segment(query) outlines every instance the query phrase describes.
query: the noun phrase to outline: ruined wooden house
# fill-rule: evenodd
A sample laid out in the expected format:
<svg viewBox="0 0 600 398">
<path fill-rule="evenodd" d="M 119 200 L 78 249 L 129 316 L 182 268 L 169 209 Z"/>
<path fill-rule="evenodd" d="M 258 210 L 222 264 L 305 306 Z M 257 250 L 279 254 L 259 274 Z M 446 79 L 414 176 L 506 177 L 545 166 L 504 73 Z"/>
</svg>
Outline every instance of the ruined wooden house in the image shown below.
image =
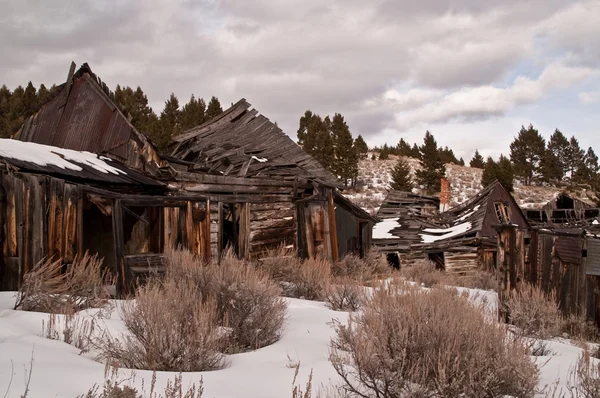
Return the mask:
<svg viewBox="0 0 600 398">
<path fill-rule="evenodd" d="M 210 250 L 208 217 L 205 216 L 209 200 L 198 196 L 184 197 L 169 189 L 167 185 L 130 168 L 119 162 L 93 153 L 0 138 L 0 285 L 2 289 L 14 290 L 18 288 L 24 274 L 43 259 L 62 259 L 65 264 L 71 263 L 76 255 L 87 251 L 104 257 L 104 265 L 117 277 L 117 288 L 122 291 L 127 289 L 142 269 L 147 269 L 150 264 L 160 268 L 161 263 L 156 256 L 168 249 L 183 246 L 202 254 Z"/>
<path fill-rule="evenodd" d="M 371 232 L 375 219 L 341 195 L 338 189 L 339 182 L 264 116 L 260 116 L 243 100 L 217 118 L 178 137 L 179 144 L 172 156 L 160 154 L 148 139 L 133 126 L 114 101 L 114 96 L 85 63 L 78 71 L 73 63 L 66 82 L 53 91 L 51 97 L 22 127 L 14 138 L 30 145 L 41 144 L 85 153 L 123 169 L 125 175 L 138 176 L 138 183 L 130 186 L 108 174 L 106 179 L 95 180 L 85 173 L 77 175 L 56 173 L 56 167 L 31 169 L 31 162 L 21 165 L 13 154 L 4 159 L 3 198 L 39 198 L 40 206 L 50 203 L 54 208 L 47 214 L 59 214 L 49 221 L 39 217 L 42 208 L 36 208 L 35 218 L 28 207 L 21 209 L 4 205 L 0 228 L 5 237 L 16 217 L 34 217 L 33 221 L 25 225 L 23 236 L 45 236 L 49 223 L 60 230 L 59 250 L 47 242 L 30 255 L 26 241 L 3 251 L 4 269 L 18 270 L 18 276 L 6 285 L 14 289 L 14 283 L 41 258 L 47 256 L 62 257 L 67 264 L 75 254 L 87 249 L 104 257 L 107 265 L 119 273 L 121 286 L 126 288 L 130 278 L 147 271 L 150 265 L 161 266 L 164 250 L 181 245 L 206 259 L 218 258 L 227 247 L 232 247 L 241 258 L 255 257 L 281 245 L 295 247 L 302 256 L 322 255 L 333 260 L 347 253 L 363 254 L 371 245 Z M 27 193 L 39 184 L 18 182 L 24 173 L 37 173 L 44 182 L 60 179 L 59 187 Z M 89 231 L 97 242 L 91 247 L 84 243 L 85 225 L 98 227 Z M 71 227 L 65 229 L 63 217 L 68 213 Z M 4 248 L 11 242 L 4 239 Z M 52 148 L 51 153 L 63 153 Z"/>
<path fill-rule="evenodd" d="M 348 253 L 362 255 L 370 248 L 372 227 L 376 219 L 344 197 L 339 190 L 341 184 L 334 176 L 303 150 L 274 123 L 251 106 L 245 99 L 241 99 L 219 116 L 174 138 L 177 143 L 170 158 L 172 164 L 181 173 L 174 178 L 180 188 L 186 191 L 210 195 L 214 193 L 227 194 L 236 193 L 244 196 L 240 199 L 227 204 L 228 219 L 235 225 L 240 223 L 240 213 L 235 207 L 243 207 L 250 222 L 245 223 L 245 230 L 237 234 L 244 237 L 246 250 L 243 255 L 247 257 L 259 256 L 265 249 L 274 248 L 282 243 L 296 247 L 300 255 L 304 257 L 320 254 L 334 261 Z M 272 198 L 266 204 L 264 197 Z"/>
<path fill-rule="evenodd" d="M 497 226 L 499 233 L 497 266 L 501 284 L 501 299 L 504 299 L 511 290 L 518 289 L 524 283 L 529 283 L 540 287 L 546 292 L 554 291 L 560 308 L 565 315 L 585 315 L 600 325 L 600 236 L 597 231 L 582 228 L 538 227 L 526 229 L 513 225 Z"/>
<path fill-rule="evenodd" d="M 554 225 L 579 227 L 583 226 L 592 225 L 600 219 L 600 208 L 590 201 L 578 198 L 566 192 L 562 192 L 554 198 L 543 205 L 536 208 L 527 209 L 524 211 L 531 224 L 536 225 L 541 225 L 552 226 Z"/>
<path fill-rule="evenodd" d="M 396 193 L 392 193 L 392 199 L 383 202 L 399 203 L 397 209 L 385 204 L 377 217 L 388 219 L 374 226 L 374 244 L 389 252 L 398 251 L 401 265 L 404 258 L 407 263 L 420 258 L 428 258 L 447 271 L 461 273 L 468 272 L 478 267 L 491 268 L 495 267 L 497 247 L 497 232 L 494 226 L 500 224 L 514 224 L 527 229 L 530 225 L 510 193 L 499 182 L 495 181 L 465 203 L 440 213 L 434 210 L 435 204 L 440 203 L 432 199 L 410 195 L 418 200 L 413 204 L 397 202 Z M 384 234 L 386 239 L 381 239 Z M 397 217 L 391 217 L 395 213 Z"/>
</svg>

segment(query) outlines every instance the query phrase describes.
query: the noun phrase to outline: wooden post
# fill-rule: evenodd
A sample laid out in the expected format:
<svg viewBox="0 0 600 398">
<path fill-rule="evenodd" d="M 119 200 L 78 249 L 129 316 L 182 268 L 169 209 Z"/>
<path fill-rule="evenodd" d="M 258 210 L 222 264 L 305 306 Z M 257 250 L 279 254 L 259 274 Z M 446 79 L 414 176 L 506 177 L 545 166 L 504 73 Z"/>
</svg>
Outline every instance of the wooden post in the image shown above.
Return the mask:
<svg viewBox="0 0 600 398">
<path fill-rule="evenodd" d="M 248 203 L 241 204 L 240 214 L 238 243 L 239 251 L 239 257 L 243 259 L 249 259 L 249 246 L 250 224 L 250 204 Z"/>
<path fill-rule="evenodd" d="M 305 230 L 306 242 L 306 248 L 308 257 L 314 257 L 316 253 L 315 252 L 315 241 L 312 224 L 312 213 L 310 207 L 310 205 L 306 205 L 303 209 L 304 213 Z"/>
<path fill-rule="evenodd" d="M 218 240 L 217 244 L 218 254 L 218 263 L 220 264 L 221 263 L 223 248 L 224 250 L 223 243 L 223 238 L 224 240 L 223 231 L 224 215 L 223 202 L 218 202 Z"/>
<path fill-rule="evenodd" d="M 328 191 L 328 209 L 329 229 L 331 252 L 331 257 L 332 261 L 337 261 L 339 258 L 339 252 L 337 230 L 336 218 L 334 198 L 332 189 Z M 360 234 L 360 228 L 358 228 L 358 239 L 361 239 Z"/>
<path fill-rule="evenodd" d="M 123 254 L 124 239 L 123 232 L 123 217 L 120 199 L 114 199 L 113 202 L 112 221 L 114 245 L 115 249 L 115 263 L 117 274 L 117 294 L 119 295 L 124 293 L 128 293 L 127 277 L 126 275 Z"/>
</svg>

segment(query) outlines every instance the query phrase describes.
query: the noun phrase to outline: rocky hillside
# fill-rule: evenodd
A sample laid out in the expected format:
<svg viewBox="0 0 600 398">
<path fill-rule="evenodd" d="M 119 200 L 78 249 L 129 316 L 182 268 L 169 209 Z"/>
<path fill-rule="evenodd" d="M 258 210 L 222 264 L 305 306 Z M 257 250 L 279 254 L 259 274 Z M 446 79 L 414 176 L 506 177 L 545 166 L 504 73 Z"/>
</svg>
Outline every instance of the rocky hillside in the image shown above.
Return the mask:
<svg viewBox="0 0 600 398">
<path fill-rule="evenodd" d="M 374 215 L 386 195 L 391 181 L 391 172 L 397 159 L 393 154 L 386 160 L 371 160 L 372 153 L 368 153 L 368 159 L 360 161 L 357 189 L 347 191 L 346 196 Z M 459 205 L 475 195 L 483 188 L 481 184 L 482 169 L 460 166 L 453 164 L 446 164 L 446 175 L 451 187 L 451 206 Z M 539 207 L 551 200 L 564 189 L 556 187 L 538 187 L 526 186 L 515 184 L 514 197 L 522 208 L 532 208 Z M 582 189 L 571 193 L 576 197 L 593 202 L 595 196 L 590 192 Z M 410 158 L 405 158 L 411 166 L 413 172 L 420 167 L 418 159 Z M 413 189 L 413 193 L 423 193 L 419 187 Z"/>
</svg>

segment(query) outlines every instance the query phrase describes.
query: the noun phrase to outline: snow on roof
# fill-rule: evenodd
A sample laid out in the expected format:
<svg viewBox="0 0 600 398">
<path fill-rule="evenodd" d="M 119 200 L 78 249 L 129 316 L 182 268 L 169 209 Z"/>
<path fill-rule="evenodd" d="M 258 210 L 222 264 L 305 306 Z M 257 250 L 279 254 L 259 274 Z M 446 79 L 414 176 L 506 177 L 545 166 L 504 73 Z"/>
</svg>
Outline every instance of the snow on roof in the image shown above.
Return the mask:
<svg viewBox="0 0 600 398">
<path fill-rule="evenodd" d="M 75 171 L 83 171 L 82 167 L 77 164 L 85 164 L 102 173 L 121 174 L 127 174 L 122 170 L 109 165 L 110 159 L 102 157 L 90 152 L 66 149 L 29 142 L 24 142 L 11 139 L 0 139 L 0 157 L 31 163 L 41 166 L 52 166 Z"/>
<path fill-rule="evenodd" d="M 464 221 L 471 216 L 480 208 L 480 204 L 478 204 L 469 210 L 467 210 L 458 218 L 455 221 L 456 224 Z"/>
<path fill-rule="evenodd" d="M 431 243 L 436 241 L 450 238 L 456 236 L 460 235 L 470 230 L 472 226 L 471 222 L 467 222 L 460 224 L 456 225 L 449 228 L 442 229 L 428 228 L 422 230 L 427 234 L 420 234 L 423 243 Z"/>
<path fill-rule="evenodd" d="M 267 162 L 269 160 L 266 158 L 261 158 L 254 156 L 251 157 L 253 158 L 251 159 L 256 160 L 261 163 Z"/>
<path fill-rule="evenodd" d="M 375 224 L 373 228 L 372 237 L 374 239 L 392 239 L 396 237 L 389 232 L 392 230 L 400 226 L 400 224 L 398 224 L 399 218 L 392 218 L 388 219 L 385 219 Z"/>
</svg>

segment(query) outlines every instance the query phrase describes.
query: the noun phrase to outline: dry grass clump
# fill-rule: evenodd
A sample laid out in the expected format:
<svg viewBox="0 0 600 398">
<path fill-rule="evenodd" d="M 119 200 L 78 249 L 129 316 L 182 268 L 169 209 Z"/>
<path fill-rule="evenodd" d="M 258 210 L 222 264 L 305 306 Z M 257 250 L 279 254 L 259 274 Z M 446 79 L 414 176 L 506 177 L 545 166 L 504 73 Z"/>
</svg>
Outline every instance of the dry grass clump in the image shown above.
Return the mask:
<svg viewBox="0 0 600 398">
<path fill-rule="evenodd" d="M 91 257 L 87 252 L 82 256 L 76 256 L 72 264 L 64 271 L 61 259 L 55 261 L 47 260 L 40 262 L 30 271 L 24 275 L 23 282 L 18 294 L 14 309 L 29 311 L 45 312 L 59 314 L 70 314 L 87 308 L 102 307 L 107 303 L 108 295 L 104 287 L 105 284 L 110 283 L 107 270 L 102 269 L 102 260 L 95 255 Z"/>
<path fill-rule="evenodd" d="M 532 397 L 538 381 L 538 370 L 530 360 L 526 347 L 499 325 L 486 317 L 483 310 L 457 294 L 455 290 L 435 288 L 428 292 L 406 286 L 393 285 L 388 288 L 378 290 L 360 313 L 352 314 L 347 325 L 336 324 L 336 336 L 332 339 L 330 359 L 334 368 L 344 381 L 344 389 L 351 394 L 361 396 L 394 397 L 402 396 L 421 397 L 462 397 L 469 398 L 513 396 L 520 397 Z"/>
<path fill-rule="evenodd" d="M 498 287 L 497 279 L 494 273 L 478 269 L 476 269 L 469 273 L 464 275 L 458 274 L 450 274 L 436 268 L 435 263 L 428 260 L 424 260 L 419 262 L 412 266 L 401 268 L 401 275 L 407 279 L 421 284 L 428 288 L 440 284 L 464 287 L 473 289 L 488 290 L 492 290 L 497 291 Z"/>
<path fill-rule="evenodd" d="M 367 299 L 364 288 L 359 282 L 349 277 L 339 277 L 334 279 L 332 283 L 326 288 L 325 295 L 325 301 L 330 309 L 338 311 L 356 311 L 361 308 L 364 303 Z"/>
<path fill-rule="evenodd" d="M 135 388 L 115 381 L 107 380 L 101 390 L 99 385 L 95 385 L 84 395 L 77 396 L 80 398 L 142 398 L 146 397 L 151 398 L 202 398 L 203 392 L 203 382 L 202 377 L 198 384 L 192 383 L 187 389 L 183 387 L 181 373 L 175 376 L 173 380 L 168 380 L 163 393 L 156 391 L 156 372 L 153 373 L 149 394 L 146 392 L 142 383 L 142 393 Z"/>
<path fill-rule="evenodd" d="M 105 334 L 101 342 L 101 358 L 124 367 L 135 369 L 147 369 L 161 371 L 204 371 L 222 368 L 225 364 L 225 359 L 222 353 L 224 344 L 224 335 L 218 325 L 217 306 L 215 300 L 202 302 L 195 285 L 189 280 L 167 280 L 163 282 L 153 281 L 138 289 L 135 302 L 131 301 L 124 303 L 121 309 L 123 321 L 129 333 L 118 338 Z"/>
<path fill-rule="evenodd" d="M 597 342 L 600 337 L 598 328 L 594 322 L 587 319 L 586 315 L 578 315 L 572 314 L 563 318 L 562 331 L 571 337 L 581 339 L 592 342 Z"/>
<path fill-rule="evenodd" d="M 416 263 L 414 265 L 401 268 L 400 275 L 411 281 L 419 283 L 426 287 L 430 287 L 442 283 L 445 277 L 444 273 L 440 270 L 436 269 L 435 263 L 428 260 L 424 260 Z"/>
<path fill-rule="evenodd" d="M 556 298 L 555 292 L 545 293 L 541 288 L 528 284 L 522 284 L 518 289 L 511 291 L 505 304 L 509 317 L 510 323 L 516 326 L 523 335 L 542 339 L 546 339 L 560 335 L 563 325 L 563 321 Z"/>
<path fill-rule="evenodd" d="M 332 273 L 334 276 L 349 277 L 361 281 L 369 281 L 383 278 L 391 274 L 392 269 L 385 258 L 380 253 L 370 250 L 363 259 L 353 254 L 349 254 L 332 264 Z"/>
<path fill-rule="evenodd" d="M 296 280 L 292 281 L 294 292 L 294 297 L 321 301 L 325 299 L 327 286 L 329 286 L 332 274 L 331 267 L 331 263 L 327 260 L 318 257 L 306 259 L 302 264 Z"/>
</svg>

